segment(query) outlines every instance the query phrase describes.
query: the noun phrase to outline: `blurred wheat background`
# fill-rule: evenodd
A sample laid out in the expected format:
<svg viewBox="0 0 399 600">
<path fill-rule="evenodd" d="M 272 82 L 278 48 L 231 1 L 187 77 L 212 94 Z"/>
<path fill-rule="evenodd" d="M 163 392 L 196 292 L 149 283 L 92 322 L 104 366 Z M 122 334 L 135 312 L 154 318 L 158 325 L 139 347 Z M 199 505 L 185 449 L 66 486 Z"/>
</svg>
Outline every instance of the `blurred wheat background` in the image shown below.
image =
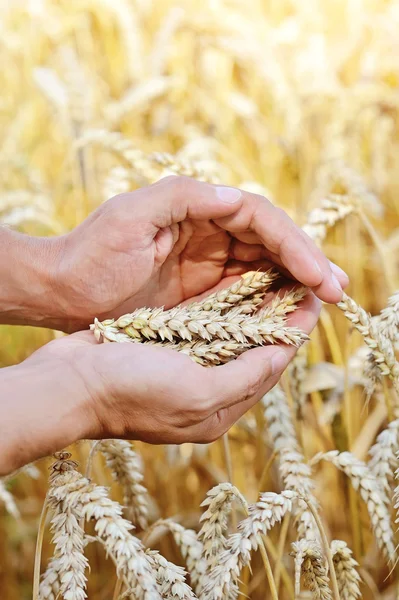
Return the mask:
<svg viewBox="0 0 399 600">
<path fill-rule="evenodd" d="M 323 212 L 328 232 L 316 235 L 328 257 L 345 269 L 351 278 L 349 294 L 368 311 L 378 315 L 399 285 L 399 1 L 385 0 L 125 0 L 1 0 L 0 17 L 0 222 L 33 235 L 59 235 L 72 229 L 110 196 L 145 185 L 173 171 L 262 193 L 285 210 L 303 227 L 312 209 L 315 223 L 324 199 L 332 193 L 346 199 L 350 208 L 336 225 Z M 282 393 L 295 415 L 295 434 L 306 461 L 319 452 L 350 450 L 356 458 L 366 462 L 378 434 L 387 427 L 386 397 L 396 400 L 391 386 L 377 387 L 367 401 L 363 368 L 365 355 L 362 340 L 336 307 L 327 307 L 304 355 L 284 379 Z M 259 492 L 283 490 L 285 481 L 275 437 L 268 426 L 267 403 L 262 403 L 229 431 L 229 440 L 207 446 L 151 447 L 138 443 L 134 448 L 143 461 L 146 509 L 150 523 L 169 517 L 187 529 L 200 530 L 201 503 L 212 486 L 231 480 L 250 504 L 257 501 Z M 350 484 L 356 480 L 324 461 L 311 467 L 315 495 L 320 505 L 320 514 L 329 539 L 344 540 L 353 551 L 361 579 L 360 594 L 341 590 L 341 600 L 399 598 L 397 578 L 372 533 L 368 508 Z M 31 599 L 36 538 L 40 514 L 48 487 L 49 458 L 5 481 L 0 496 L 0 593 L 3 600 Z M 281 599 L 294 599 L 294 561 L 291 545 L 297 538 L 294 516 L 269 532 L 266 545 Z M 4 326 L 0 328 L 0 367 L 14 364 L 57 335 L 53 331 Z M 117 598 L 115 567 L 100 544 L 90 543 L 85 550 L 91 566 L 88 576 L 88 597 L 98 600 Z M 254 552 L 251 567 L 243 567 L 239 582 L 239 598 L 266 599 L 273 598 L 259 552 Z M 157 527 L 143 534 L 138 527 L 137 535 L 171 561 L 191 570 L 172 534 Z M 111 486 L 111 497 L 124 503 L 123 493 L 99 451 L 93 458 L 92 477 L 99 484 Z M 391 493 L 390 475 L 396 467 L 397 431 L 393 425 L 394 439 L 379 464 L 386 476 L 383 486 Z M 70 450 L 84 473 L 90 446 L 83 442 Z M 50 533 L 46 529 L 42 554 L 42 573 L 53 552 Z M 238 502 L 229 519 L 229 532 L 244 515 Z M 329 598 L 317 589 L 296 597 Z M 190 596 L 164 595 L 170 599 Z"/>
</svg>

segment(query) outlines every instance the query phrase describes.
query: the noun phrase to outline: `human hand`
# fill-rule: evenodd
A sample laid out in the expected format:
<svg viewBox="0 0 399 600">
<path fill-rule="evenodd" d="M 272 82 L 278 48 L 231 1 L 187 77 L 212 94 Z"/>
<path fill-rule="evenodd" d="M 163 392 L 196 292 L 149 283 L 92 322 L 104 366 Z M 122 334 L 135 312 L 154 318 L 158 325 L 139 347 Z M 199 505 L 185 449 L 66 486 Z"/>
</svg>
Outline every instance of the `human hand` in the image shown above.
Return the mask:
<svg viewBox="0 0 399 600">
<path fill-rule="evenodd" d="M 296 347 L 281 345 L 260 347 L 246 352 L 230 363 L 220 366 L 208 368 L 198 365 L 187 356 L 170 349 L 145 344 L 123 343 L 97 344 L 91 332 L 80 332 L 51 342 L 41 348 L 20 365 L 2 370 L 0 380 L 0 397 L 13 396 L 13 403 L 0 403 L 0 476 L 31 461 L 60 449 L 80 439 L 125 438 L 157 443 L 210 442 L 223 434 L 272 387 L 276 384 L 286 366 L 296 353 Z M 320 309 L 320 301 L 310 293 L 301 304 L 299 309 L 289 317 L 289 324 L 310 333 L 317 321 Z"/>
<path fill-rule="evenodd" d="M 71 233 L 54 241 L 58 248 L 52 264 L 52 305 L 59 316 L 61 329 L 72 331 L 86 327 L 96 316 L 100 318 L 115 317 L 141 306 L 164 306 L 168 308 L 216 287 L 226 287 L 226 278 L 250 270 L 276 265 L 295 279 L 312 288 L 317 296 L 326 302 L 338 302 L 342 295 L 342 289 L 348 282 L 347 276 L 337 267 L 331 264 L 305 233 L 291 221 L 284 211 L 275 207 L 264 197 L 235 189 L 207 184 L 183 177 L 172 176 L 164 179 L 151 186 L 112 198 L 101 206 Z"/>
</svg>

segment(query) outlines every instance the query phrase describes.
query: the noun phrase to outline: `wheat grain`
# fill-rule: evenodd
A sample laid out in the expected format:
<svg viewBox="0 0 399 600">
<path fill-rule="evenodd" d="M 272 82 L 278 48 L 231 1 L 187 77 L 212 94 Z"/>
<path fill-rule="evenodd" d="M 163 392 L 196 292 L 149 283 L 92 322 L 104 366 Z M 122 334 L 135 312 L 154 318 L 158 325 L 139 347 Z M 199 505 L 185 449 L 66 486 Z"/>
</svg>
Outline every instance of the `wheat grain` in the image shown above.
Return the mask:
<svg viewBox="0 0 399 600">
<path fill-rule="evenodd" d="M 330 590 L 326 564 L 322 554 L 320 546 L 314 542 L 302 539 L 292 544 L 293 552 L 295 559 L 295 572 L 296 594 L 300 594 L 300 578 L 302 573 L 305 585 L 312 593 L 315 600 L 332 600 L 332 595 Z"/>
<path fill-rule="evenodd" d="M 385 554 L 389 560 L 393 560 L 395 556 L 395 548 L 389 510 L 387 509 L 388 500 L 385 492 L 368 466 L 349 452 L 344 452 L 340 453 L 336 450 L 325 453 L 319 453 L 313 457 L 311 464 L 316 464 L 322 460 L 330 462 L 346 474 L 349 478 L 355 490 L 358 490 L 367 507 L 371 522 L 378 546 Z"/>
<path fill-rule="evenodd" d="M 148 490 L 141 484 L 144 478 L 143 471 L 143 465 L 140 457 L 128 441 L 121 440 L 103 440 L 96 447 L 96 451 L 100 451 L 105 455 L 107 465 L 111 470 L 113 479 L 123 487 L 124 495 L 124 504 L 127 509 L 127 514 L 132 523 L 139 529 L 146 529 L 148 522 L 148 513 L 149 499 Z"/>
<path fill-rule="evenodd" d="M 356 600 L 361 597 L 359 586 L 361 579 L 357 570 L 358 564 L 356 560 L 352 557 L 352 552 L 345 542 L 340 540 L 333 540 L 331 543 L 331 552 L 333 557 L 333 561 L 338 583 L 340 596 L 341 600 Z"/>
</svg>

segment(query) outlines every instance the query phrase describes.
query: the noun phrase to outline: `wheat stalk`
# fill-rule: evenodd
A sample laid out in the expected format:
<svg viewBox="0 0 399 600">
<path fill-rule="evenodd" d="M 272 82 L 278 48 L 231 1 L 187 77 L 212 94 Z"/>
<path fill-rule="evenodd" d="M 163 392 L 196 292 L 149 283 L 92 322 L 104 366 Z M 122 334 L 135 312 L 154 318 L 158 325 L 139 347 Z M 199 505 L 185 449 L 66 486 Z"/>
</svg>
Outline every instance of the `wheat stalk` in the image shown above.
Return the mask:
<svg viewBox="0 0 399 600">
<path fill-rule="evenodd" d="M 359 586 L 361 579 L 357 570 L 358 564 L 356 560 L 352 557 L 352 552 L 345 542 L 340 540 L 333 540 L 331 543 L 331 551 L 333 558 L 333 562 L 337 578 L 340 596 L 341 600 L 356 600 L 361 597 Z"/>
<path fill-rule="evenodd" d="M 395 549 L 389 511 L 387 507 L 388 501 L 385 491 L 380 485 L 377 479 L 368 466 L 349 452 L 340 452 L 334 450 L 326 453 L 319 453 L 315 455 L 311 461 L 311 464 L 316 464 L 322 460 L 332 463 L 337 468 L 346 474 L 350 480 L 354 489 L 358 490 L 367 507 L 377 543 L 380 548 L 391 561 L 395 558 Z"/>
<path fill-rule="evenodd" d="M 329 580 L 326 565 L 320 547 L 316 542 L 302 539 L 292 544 L 293 552 L 295 559 L 295 585 L 296 595 L 300 594 L 300 578 L 302 574 L 306 588 L 311 591 L 315 600 L 332 600 L 332 596 L 329 584 Z"/>
<path fill-rule="evenodd" d="M 120 484 L 123 488 L 124 494 L 124 504 L 127 509 L 127 513 L 129 518 L 133 524 L 140 529 L 145 530 L 148 524 L 148 513 L 149 499 L 148 490 L 141 484 L 144 478 L 143 471 L 143 466 L 141 458 L 133 448 L 129 442 L 122 440 L 103 440 L 96 447 L 96 451 L 100 451 L 105 455 L 107 465 L 110 469 L 114 480 Z"/>
</svg>

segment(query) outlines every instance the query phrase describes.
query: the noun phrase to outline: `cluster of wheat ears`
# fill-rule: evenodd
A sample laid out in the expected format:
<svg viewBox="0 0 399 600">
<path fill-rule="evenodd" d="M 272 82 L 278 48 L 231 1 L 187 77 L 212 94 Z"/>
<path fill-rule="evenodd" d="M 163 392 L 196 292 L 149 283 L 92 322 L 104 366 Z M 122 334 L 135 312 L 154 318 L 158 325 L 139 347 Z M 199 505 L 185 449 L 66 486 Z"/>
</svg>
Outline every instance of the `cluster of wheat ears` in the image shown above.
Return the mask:
<svg viewBox="0 0 399 600">
<path fill-rule="evenodd" d="M 203 366 L 213 368 L 258 345 L 281 343 L 297 345 L 299 351 L 281 381 L 219 441 L 206 446 L 158 447 L 118 440 L 80 443 L 52 457 L 48 485 L 44 460 L 0 481 L 0 595 L 7 600 L 31 598 L 35 600 L 134 599 L 264 600 L 337 599 L 393 600 L 398 598 L 396 511 L 399 507 L 399 291 L 399 201 L 399 65 L 397 59 L 398 4 L 396 0 L 211 0 L 32 0 L 0 5 L 0 59 L 6 67 L 0 72 L 0 222 L 33 235 L 63 235 L 78 224 L 103 200 L 174 174 L 240 187 L 265 195 L 288 211 L 318 245 L 350 274 L 351 286 L 337 307 L 325 307 L 311 339 L 289 324 L 289 316 L 301 304 L 307 289 L 284 280 L 276 270 L 249 272 L 229 288 L 182 308 L 145 307 L 104 322 L 93 318 L 92 331 L 97 341 L 162 345 L 184 353 Z M 1 327 L 0 367 L 19 361 L 59 333 L 27 328 Z"/>
</svg>

